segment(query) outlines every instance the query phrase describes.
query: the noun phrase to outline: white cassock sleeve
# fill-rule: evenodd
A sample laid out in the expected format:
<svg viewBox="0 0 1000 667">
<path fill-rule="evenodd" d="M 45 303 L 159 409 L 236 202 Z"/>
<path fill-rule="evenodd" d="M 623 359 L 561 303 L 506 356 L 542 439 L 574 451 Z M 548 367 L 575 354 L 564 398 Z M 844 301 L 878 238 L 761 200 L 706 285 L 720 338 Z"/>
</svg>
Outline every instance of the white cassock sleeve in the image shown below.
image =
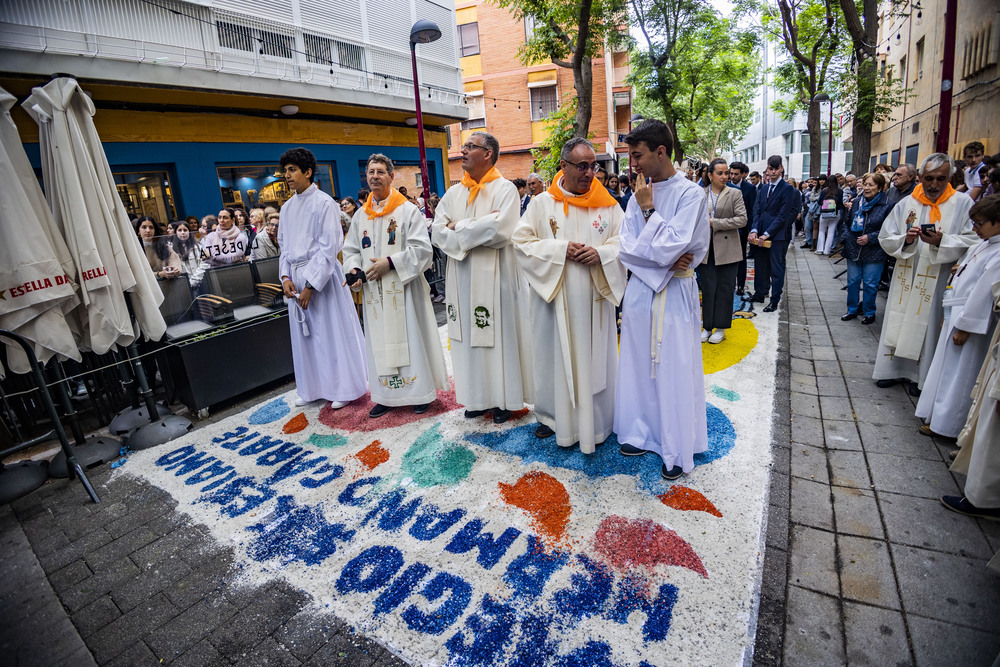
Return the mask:
<svg viewBox="0 0 1000 667">
<path fill-rule="evenodd" d="M 619 259 L 621 244 L 621 229 L 624 218 L 624 211 L 619 207 L 612 207 L 612 214 L 608 232 L 602 244 L 595 247 L 600 257 L 600 264 L 591 267 L 592 275 L 598 272 L 602 274 L 604 280 L 609 287 L 614 298 L 613 301 L 616 305 L 620 305 L 626 286 L 626 271 Z"/>
<path fill-rule="evenodd" d="M 970 247 L 979 243 L 980 239 L 974 232 L 972 220 L 968 217 L 968 212 L 971 207 L 971 198 L 960 193 L 952 196 L 948 203 L 954 200 L 955 205 L 948 228 L 943 229 L 943 237 L 939 247 L 931 246 L 929 258 L 932 264 L 944 264 L 953 263 L 961 259 Z"/>
<path fill-rule="evenodd" d="M 691 266 L 698 266 L 707 254 L 709 241 L 709 230 L 707 199 L 700 188 L 691 188 L 681 194 L 674 213 L 668 221 L 662 217 L 659 208 L 665 208 L 653 198 L 657 210 L 643 223 L 642 214 L 634 197 L 629 201 L 626 217 L 634 228 L 640 230 L 634 239 L 624 234 L 621 242 L 620 261 L 639 279 L 657 293 L 663 290 L 673 275 L 672 267 L 686 252 L 693 252 L 695 256 Z M 705 239 L 695 238 L 700 228 Z"/>
<path fill-rule="evenodd" d="M 905 259 L 915 256 L 919 245 L 917 241 L 907 245 L 905 241 L 906 231 L 906 218 L 913 200 L 909 198 L 905 198 L 894 206 L 884 221 L 878 237 L 879 244 L 886 253 L 898 259 Z M 904 206 L 907 202 L 910 205 Z"/>
<path fill-rule="evenodd" d="M 437 206 L 432 229 L 432 240 L 448 257 L 462 261 L 471 249 L 479 247 L 502 248 L 509 243 L 519 217 L 519 201 L 516 187 L 506 179 L 501 183 L 491 182 L 482 190 L 471 207 L 467 204 L 469 190 L 464 187 L 454 187 L 448 190 Z M 493 196 L 490 212 L 480 217 L 466 217 L 471 209 L 478 208 L 481 199 Z M 452 221 L 456 222 L 454 229 L 449 229 L 447 225 Z M 495 194 L 489 191 L 492 185 L 498 190 Z"/>
<path fill-rule="evenodd" d="M 332 277 L 339 272 L 336 270 L 337 256 L 343 245 L 343 232 L 340 223 L 340 213 L 332 199 L 322 200 L 316 210 L 301 211 L 306 217 L 313 218 L 317 222 L 308 226 L 314 235 L 314 252 L 309 258 L 307 264 L 300 269 L 299 275 L 317 291 L 322 291 Z M 304 288 L 304 284 L 295 286 L 299 289 Z M 314 196 L 310 199 L 319 199 Z"/>
<path fill-rule="evenodd" d="M 408 283 L 420 275 L 432 265 L 433 253 L 430 238 L 426 225 L 426 219 L 421 211 L 411 203 L 405 203 L 393 212 L 400 218 L 397 224 L 406 231 L 402 236 L 404 240 L 404 247 L 398 252 L 389 255 L 393 266 L 404 285 Z"/>
<path fill-rule="evenodd" d="M 976 282 L 964 304 L 952 311 L 951 322 L 955 328 L 973 334 L 987 334 L 993 317 L 992 308 L 994 300 L 992 287 L 994 282 L 1000 280 L 1000 253 L 994 252 L 980 274 L 976 278 Z"/>
<path fill-rule="evenodd" d="M 551 302 L 562 284 L 569 241 L 552 238 L 542 238 L 539 234 L 539 225 L 549 224 L 544 217 L 545 207 L 541 197 L 534 197 L 514 231 L 512 238 L 518 263 L 524 271 L 528 282 L 544 301 Z M 565 218 L 562 214 L 561 205 L 557 205 L 555 214 L 559 222 L 565 223 Z"/>
</svg>

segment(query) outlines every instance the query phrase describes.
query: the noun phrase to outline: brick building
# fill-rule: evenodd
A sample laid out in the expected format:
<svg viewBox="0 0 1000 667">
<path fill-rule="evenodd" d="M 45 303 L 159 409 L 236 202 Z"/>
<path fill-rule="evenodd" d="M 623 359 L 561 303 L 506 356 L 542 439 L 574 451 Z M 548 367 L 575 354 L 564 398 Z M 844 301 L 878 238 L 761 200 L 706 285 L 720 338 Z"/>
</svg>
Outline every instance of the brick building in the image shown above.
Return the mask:
<svg viewBox="0 0 1000 667">
<path fill-rule="evenodd" d="M 532 28 L 530 19 L 518 20 L 508 11 L 481 0 L 456 2 L 457 39 L 464 87 L 470 119 L 450 127 L 449 169 L 451 181 L 456 183 L 462 176 L 460 147 L 470 133 L 482 128 L 496 136 L 502 149 L 497 167 L 508 178 L 524 177 L 532 171 L 533 161 L 531 152 L 546 136 L 545 117 L 557 108 L 564 96 L 574 94 L 572 71 L 547 61 L 525 67 L 518 58 L 518 52 Z M 629 71 L 627 51 L 613 53 L 606 49 L 604 56 L 593 60 L 593 110 L 590 131 L 599 159 L 610 166 L 616 153 L 624 155 L 627 151 L 625 145 L 617 143 L 617 134 L 626 132 L 631 114 L 631 88 L 624 83 Z"/>
</svg>

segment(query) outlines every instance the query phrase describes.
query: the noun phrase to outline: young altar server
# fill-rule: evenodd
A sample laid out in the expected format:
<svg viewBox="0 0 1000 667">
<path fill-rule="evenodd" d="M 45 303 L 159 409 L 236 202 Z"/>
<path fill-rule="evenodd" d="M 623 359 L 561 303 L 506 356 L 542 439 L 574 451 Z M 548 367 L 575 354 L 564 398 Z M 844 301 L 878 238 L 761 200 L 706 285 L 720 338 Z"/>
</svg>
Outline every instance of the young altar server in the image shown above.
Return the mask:
<svg viewBox="0 0 1000 667">
<path fill-rule="evenodd" d="M 381 417 L 393 407 L 414 406 L 414 413 L 423 414 L 436 397 L 436 389 L 448 389 L 447 376 L 428 286 L 423 274 L 432 264 L 432 249 L 424 216 L 417 207 L 391 186 L 394 175 L 394 163 L 383 154 L 373 154 L 368 160 L 366 176 L 371 193 L 360 210 L 355 213 L 344 246 L 343 258 L 346 280 L 355 291 L 363 290 L 364 330 L 371 395 L 374 405 L 370 412 L 372 418 Z"/>
<path fill-rule="evenodd" d="M 451 187 L 437 205 L 431 240 L 448 256 L 446 286 L 447 322 L 457 401 L 466 407 L 465 417 L 474 419 L 492 411 L 493 422 L 499 424 L 509 420 L 512 410 L 522 410 L 526 401 L 531 402 L 531 368 L 526 323 L 519 316 L 519 300 L 526 297 L 526 288 L 518 270 L 510 239 L 519 218 L 519 200 L 516 187 L 502 176 L 495 166 L 499 153 L 499 144 L 491 134 L 477 130 L 461 148 L 464 174 L 460 183 Z"/>
<path fill-rule="evenodd" d="M 879 242 L 885 252 L 897 260 L 886 305 L 886 311 L 874 366 L 873 379 L 884 389 L 904 380 L 910 382 L 910 394 L 917 397 L 929 370 L 941 330 L 943 313 L 942 300 L 952 267 L 978 239 L 967 214 L 972 204 L 971 197 L 959 196 L 949 183 L 955 169 L 948 154 L 934 153 L 925 159 L 919 170 L 920 181 L 911 194 L 895 205 L 885 220 L 879 234 Z"/>
<path fill-rule="evenodd" d="M 993 313 L 992 284 L 1000 280 L 1000 195 L 992 195 L 973 205 L 969 212 L 982 243 L 971 247 L 953 270 L 950 282 L 943 295 L 944 324 L 915 414 L 926 422 L 919 430 L 923 434 L 957 438 L 964 425 L 972 403 L 971 393 L 988 349 L 988 345 L 996 319 Z"/>
<path fill-rule="evenodd" d="M 281 251 L 279 263 L 283 292 L 288 301 L 294 371 L 298 396 L 295 402 L 298 407 L 319 399 L 327 399 L 335 410 L 364 395 L 367 390 L 367 375 L 363 357 L 362 334 L 349 292 L 343 285 L 343 271 L 336 257 L 343 244 L 339 205 L 314 184 L 316 161 L 313 153 L 304 148 L 293 148 L 282 154 L 280 161 L 287 185 L 295 194 L 282 207 L 282 223 L 277 233 Z"/>
<path fill-rule="evenodd" d="M 618 259 L 620 230 L 623 213 L 617 201 L 595 178 L 596 154 L 590 141 L 574 137 L 561 148 L 560 170 L 547 191 L 533 197 L 513 235 L 517 259 L 532 289 L 531 302 L 532 349 L 534 360 L 535 412 L 540 423 L 535 434 L 539 439 L 555 435 L 558 446 L 569 447 L 579 442 L 581 452 L 591 455 L 613 430 L 617 368 L 617 332 L 614 308 L 620 303 L 625 287 L 625 272 Z"/>
<path fill-rule="evenodd" d="M 623 455 L 641 455 L 652 451 L 662 458 L 661 476 L 672 480 L 693 469 L 693 455 L 707 450 L 707 422 L 700 334 L 701 322 L 698 289 L 691 265 L 700 263 L 709 250 L 710 228 L 706 195 L 699 186 L 676 172 L 671 160 L 673 146 L 670 131 L 662 121 L 647 119 L 626 136 L 631 158 L 639 174 L 634 194 L 628 205 L 621 235 L 620 261 L 632 272 L 623 300 L 619 375 L 614 424 Z"/>
</svg>

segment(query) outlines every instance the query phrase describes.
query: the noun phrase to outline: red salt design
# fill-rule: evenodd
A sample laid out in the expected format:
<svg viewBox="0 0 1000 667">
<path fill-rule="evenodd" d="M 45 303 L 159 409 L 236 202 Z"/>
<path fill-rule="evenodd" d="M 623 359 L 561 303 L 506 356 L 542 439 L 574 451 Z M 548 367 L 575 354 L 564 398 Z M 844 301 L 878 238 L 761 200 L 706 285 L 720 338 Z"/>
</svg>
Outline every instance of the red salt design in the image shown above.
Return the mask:
<svg viewBox="0 0 1000 667">
<path fill-rule="evenodd" d="M 531 523 L 550 546 L 565 540 L 565 532 L 572 510 L 568 493 L 563 485 L 552 476 L 540 471 L 533 471 L 523 476 L 513 485 L 498 483 L 501 496 L 505 502 L 523 510 L 531 516 Z"/>
<path fill-rule="evenodd" d="M 724 516 L 704 495 L 697 491 L 683 486 L 675 486 L 663 494 L 657 496 L 664 504 L 674 509 L 685 511 L 703 511 L 718 517 Z"/>
<path fill-rule="evenodd" d="M 381 446 L 381 441 L 376 439 L 361 451 L 353 456 L 357 459 L 370 471 L 390 459 L 390 452 Z"/>
<path fill-rule="evenodd" d="M 319 421 L 328 427 L 342 431 L 355 432 L 366 432 L 400 426 L 435 417 L 460 407 L 455 398 L 453 383 L 450 391 L 438 391 L 436 399 L 425 414 L 414 414 L 412 407 L 395 407 L 382 417 L 375 419 L 368 417 L 373 404 L 368 394 L 351 402 L 343 408 L 334 411 L 327 402 L 320 410 Z"/>
<path fill-rule="evenodd" d="M 691 546 L 675 532 L 666 528 L 660 524 L 647 519 L 632 520 L 612 514 L 604 519 L 594 537 L 594 548 L 610 565 L 623 574 L 627 574 L 638 566 L 650 569 L 660 565 L 679 566 L 693 571 L 707 578 L 707 573 L 700 559 Z"/>
<path fill-rule="evenodd" d="M 309 423 L 307 418 L 304 413 L 300 413 L 291 419 L 283 426 L 282 431 L 287 434 L 297 433 L 305 429 Z"/>
</svg>

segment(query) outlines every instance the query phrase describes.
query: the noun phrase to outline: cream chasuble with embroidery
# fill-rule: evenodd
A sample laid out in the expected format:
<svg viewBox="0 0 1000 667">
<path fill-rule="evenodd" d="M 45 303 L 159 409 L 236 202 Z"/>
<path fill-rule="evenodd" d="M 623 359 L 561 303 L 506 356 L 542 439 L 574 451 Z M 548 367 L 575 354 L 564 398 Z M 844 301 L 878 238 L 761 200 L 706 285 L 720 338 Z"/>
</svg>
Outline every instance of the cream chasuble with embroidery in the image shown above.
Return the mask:
<svg viewBox="0 0 1000 667">
<path fill-rule="evenodd" d="M 591 453 L 612 433 L 617 380 L 617 333 L 615 310 L 625 291 L 625 271 L 619 260 L 619 234 L 624 215 L 619 205 L 590 208 L 569 204 L 567 209 L 546 192 L 533 197 L 513 236 L 517 259 L 531 287 L 531 320 L 535 391 L 535 412 L 538 420 L 555 431 L 558 445 L 568 447 L 578 442 L 583 453 Z M 601 262 L 589 267 L 565 257 L 570 240 L 596 248 Z"/>
<path fill-rule="evenodd" d="M 425 404 L 435 399 L 437 389 L 448 389 L 447 377 L 428 285 L 422 273 L 431 266 L 432 250 L 424 216 L 416 206 L 407 201 L 386 212 L 385 202 L 372 205 L 377 216 L 370 218 L 363 208 L 356 212 L 344 244 L 343 257 L 345 274 L 356 268 L 364 269 L 371 266 L 371 259 L 389 257 L 393 267 L 378 280 L 355 284 L 354 288 L 363 290 L 364 328 L 371 395 L 373 402 L 389 406 Z"/>
</svg>

